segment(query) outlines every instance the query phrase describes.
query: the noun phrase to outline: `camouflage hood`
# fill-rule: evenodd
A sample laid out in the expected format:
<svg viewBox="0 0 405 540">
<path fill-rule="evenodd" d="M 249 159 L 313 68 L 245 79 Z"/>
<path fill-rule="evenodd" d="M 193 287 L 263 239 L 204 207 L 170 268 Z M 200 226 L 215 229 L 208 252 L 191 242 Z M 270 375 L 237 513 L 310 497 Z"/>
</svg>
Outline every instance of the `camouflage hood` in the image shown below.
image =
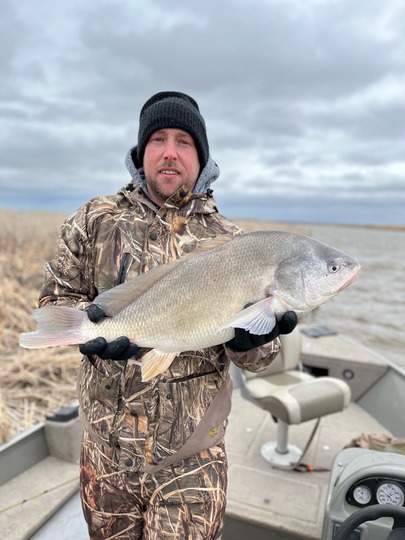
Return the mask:
<svg viewBox="0 0 405 540">
<path fill-rule="evenodd" d="M 213 182 L 219 177 L 220 171 L 219 167 L 213 159 L 210 156 L 206 165 L 199 175 L 194 189 L 194 193 L 199 194 L 205 194 Z M 146 190 L 146 182 L 143 168 L 140 164 L 137 158 L 136 147 L 132 147 L 128 152 L 125 161 L 126 166 L 132 178 L 134 184 L 139 186 Z"/>
</svg>

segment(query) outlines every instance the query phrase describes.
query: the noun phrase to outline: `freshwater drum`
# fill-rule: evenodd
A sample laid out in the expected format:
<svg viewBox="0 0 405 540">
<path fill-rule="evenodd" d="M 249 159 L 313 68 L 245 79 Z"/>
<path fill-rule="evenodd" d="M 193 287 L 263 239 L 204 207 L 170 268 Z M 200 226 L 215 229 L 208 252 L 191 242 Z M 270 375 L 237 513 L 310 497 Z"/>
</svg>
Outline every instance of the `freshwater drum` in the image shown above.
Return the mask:
<svg viewBox="0 0 405 540">
<path fill-rule="evenodd" d="M 298 315 L 309 312 L 338 294 L 356 279 L 361 265 L 352 257 L 311 237 L 280 231 L 258 231 L 232 237 L 222 236 L 200 245 L 198 249 L 174 262 L 159 266 L 136 278 L 102 293 L 94 301 L 108 316 L 97 324 L 90 322 L 85 312 L 71 307 L 46 306 L 34 311 L 33 315 L 38 324 L 37 331 L 20 335 L 20 346 L 30 349 L 80 344 L 101 335 L 109 341 L 125 335 L 140 347 L 153 349 L 143 356 L 141 366 L 143 380 L 148 380 L 166 370 L 180 352 L 201 349 L 227 342 L 234 337 L 234 328 L 243 328 L 254 334 L 267 334 L 272 330 L 278 318 L 287 311 L 294 310 Z"/>
</svg>

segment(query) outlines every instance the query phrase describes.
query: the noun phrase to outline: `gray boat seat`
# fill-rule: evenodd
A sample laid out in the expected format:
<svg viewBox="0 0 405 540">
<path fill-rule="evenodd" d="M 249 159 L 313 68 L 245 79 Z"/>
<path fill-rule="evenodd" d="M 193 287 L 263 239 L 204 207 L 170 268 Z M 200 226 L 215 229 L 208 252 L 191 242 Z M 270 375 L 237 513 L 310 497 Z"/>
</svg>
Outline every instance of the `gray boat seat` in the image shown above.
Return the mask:
<svg viewBox="0 0 405 540">
<path fill-rule="evenodd" d="M 264 371 L 253 373 L 244 370 L 245 386 L 249 396 L 259 403 L 262 408 L 270 412 L 273 417 L 277 419 L 278 426 L 277 441 L 264 444 L 261 450 L 262 455 L 275 467 L 284 468 L 291 468 L 300 460 L 302 453 L 300 449 L 288 443 L 288 427 L 293 424 L 298 424 L 341 411 L 349 405 L 351 397 L 350 387 L 342 380 L 327 376 L 315 377 L 299 369 L 300 353 L 301 347 L 299 330 L 297 329 L 292 333 L 286 336 L 281 336 L 281 350 L 275 360 Z"/>
</svg>

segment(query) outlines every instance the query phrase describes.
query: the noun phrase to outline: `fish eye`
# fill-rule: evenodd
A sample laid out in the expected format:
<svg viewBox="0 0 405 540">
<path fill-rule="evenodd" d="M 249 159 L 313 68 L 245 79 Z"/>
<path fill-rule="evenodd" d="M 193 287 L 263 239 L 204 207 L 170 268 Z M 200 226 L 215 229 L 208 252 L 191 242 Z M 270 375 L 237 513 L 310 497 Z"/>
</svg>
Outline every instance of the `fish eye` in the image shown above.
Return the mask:
<svg viewBox="0 0 405 540">
<path fill-rule="evenodd" d="M 328 264 L 328 271 L 331 273 L 335 273 L 339 271 L 341 267 L 341 265 L 335 261 Z"/>
</svg>

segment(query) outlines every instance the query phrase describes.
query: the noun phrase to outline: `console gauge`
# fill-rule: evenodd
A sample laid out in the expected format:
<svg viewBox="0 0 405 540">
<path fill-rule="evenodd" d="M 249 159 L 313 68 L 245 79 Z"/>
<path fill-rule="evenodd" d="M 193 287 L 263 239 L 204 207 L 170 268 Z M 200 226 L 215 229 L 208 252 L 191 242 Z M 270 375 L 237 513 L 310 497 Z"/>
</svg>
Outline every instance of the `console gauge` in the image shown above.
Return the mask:
<svg viewBox="0 0 405 540">
<path fill-rule="evenodd" d="M 385 504 L 399 506 L 403 506 L 405 500 L 405 496 L 404 492 L 399 485 L 391 482 L 385 482 L 380 484 L 376 492 L 376 497 L 379 504 Z"/>
<path fill-rule="evenodd" d="M 353 493 L 353 497 L 355 501 L 359 504 L 364 505 L 368 504 L 371 501 L 372 495 L 371 491 L 367 486 L 363 485 L 359 485 L 354 489 Z"/>
</svg>

